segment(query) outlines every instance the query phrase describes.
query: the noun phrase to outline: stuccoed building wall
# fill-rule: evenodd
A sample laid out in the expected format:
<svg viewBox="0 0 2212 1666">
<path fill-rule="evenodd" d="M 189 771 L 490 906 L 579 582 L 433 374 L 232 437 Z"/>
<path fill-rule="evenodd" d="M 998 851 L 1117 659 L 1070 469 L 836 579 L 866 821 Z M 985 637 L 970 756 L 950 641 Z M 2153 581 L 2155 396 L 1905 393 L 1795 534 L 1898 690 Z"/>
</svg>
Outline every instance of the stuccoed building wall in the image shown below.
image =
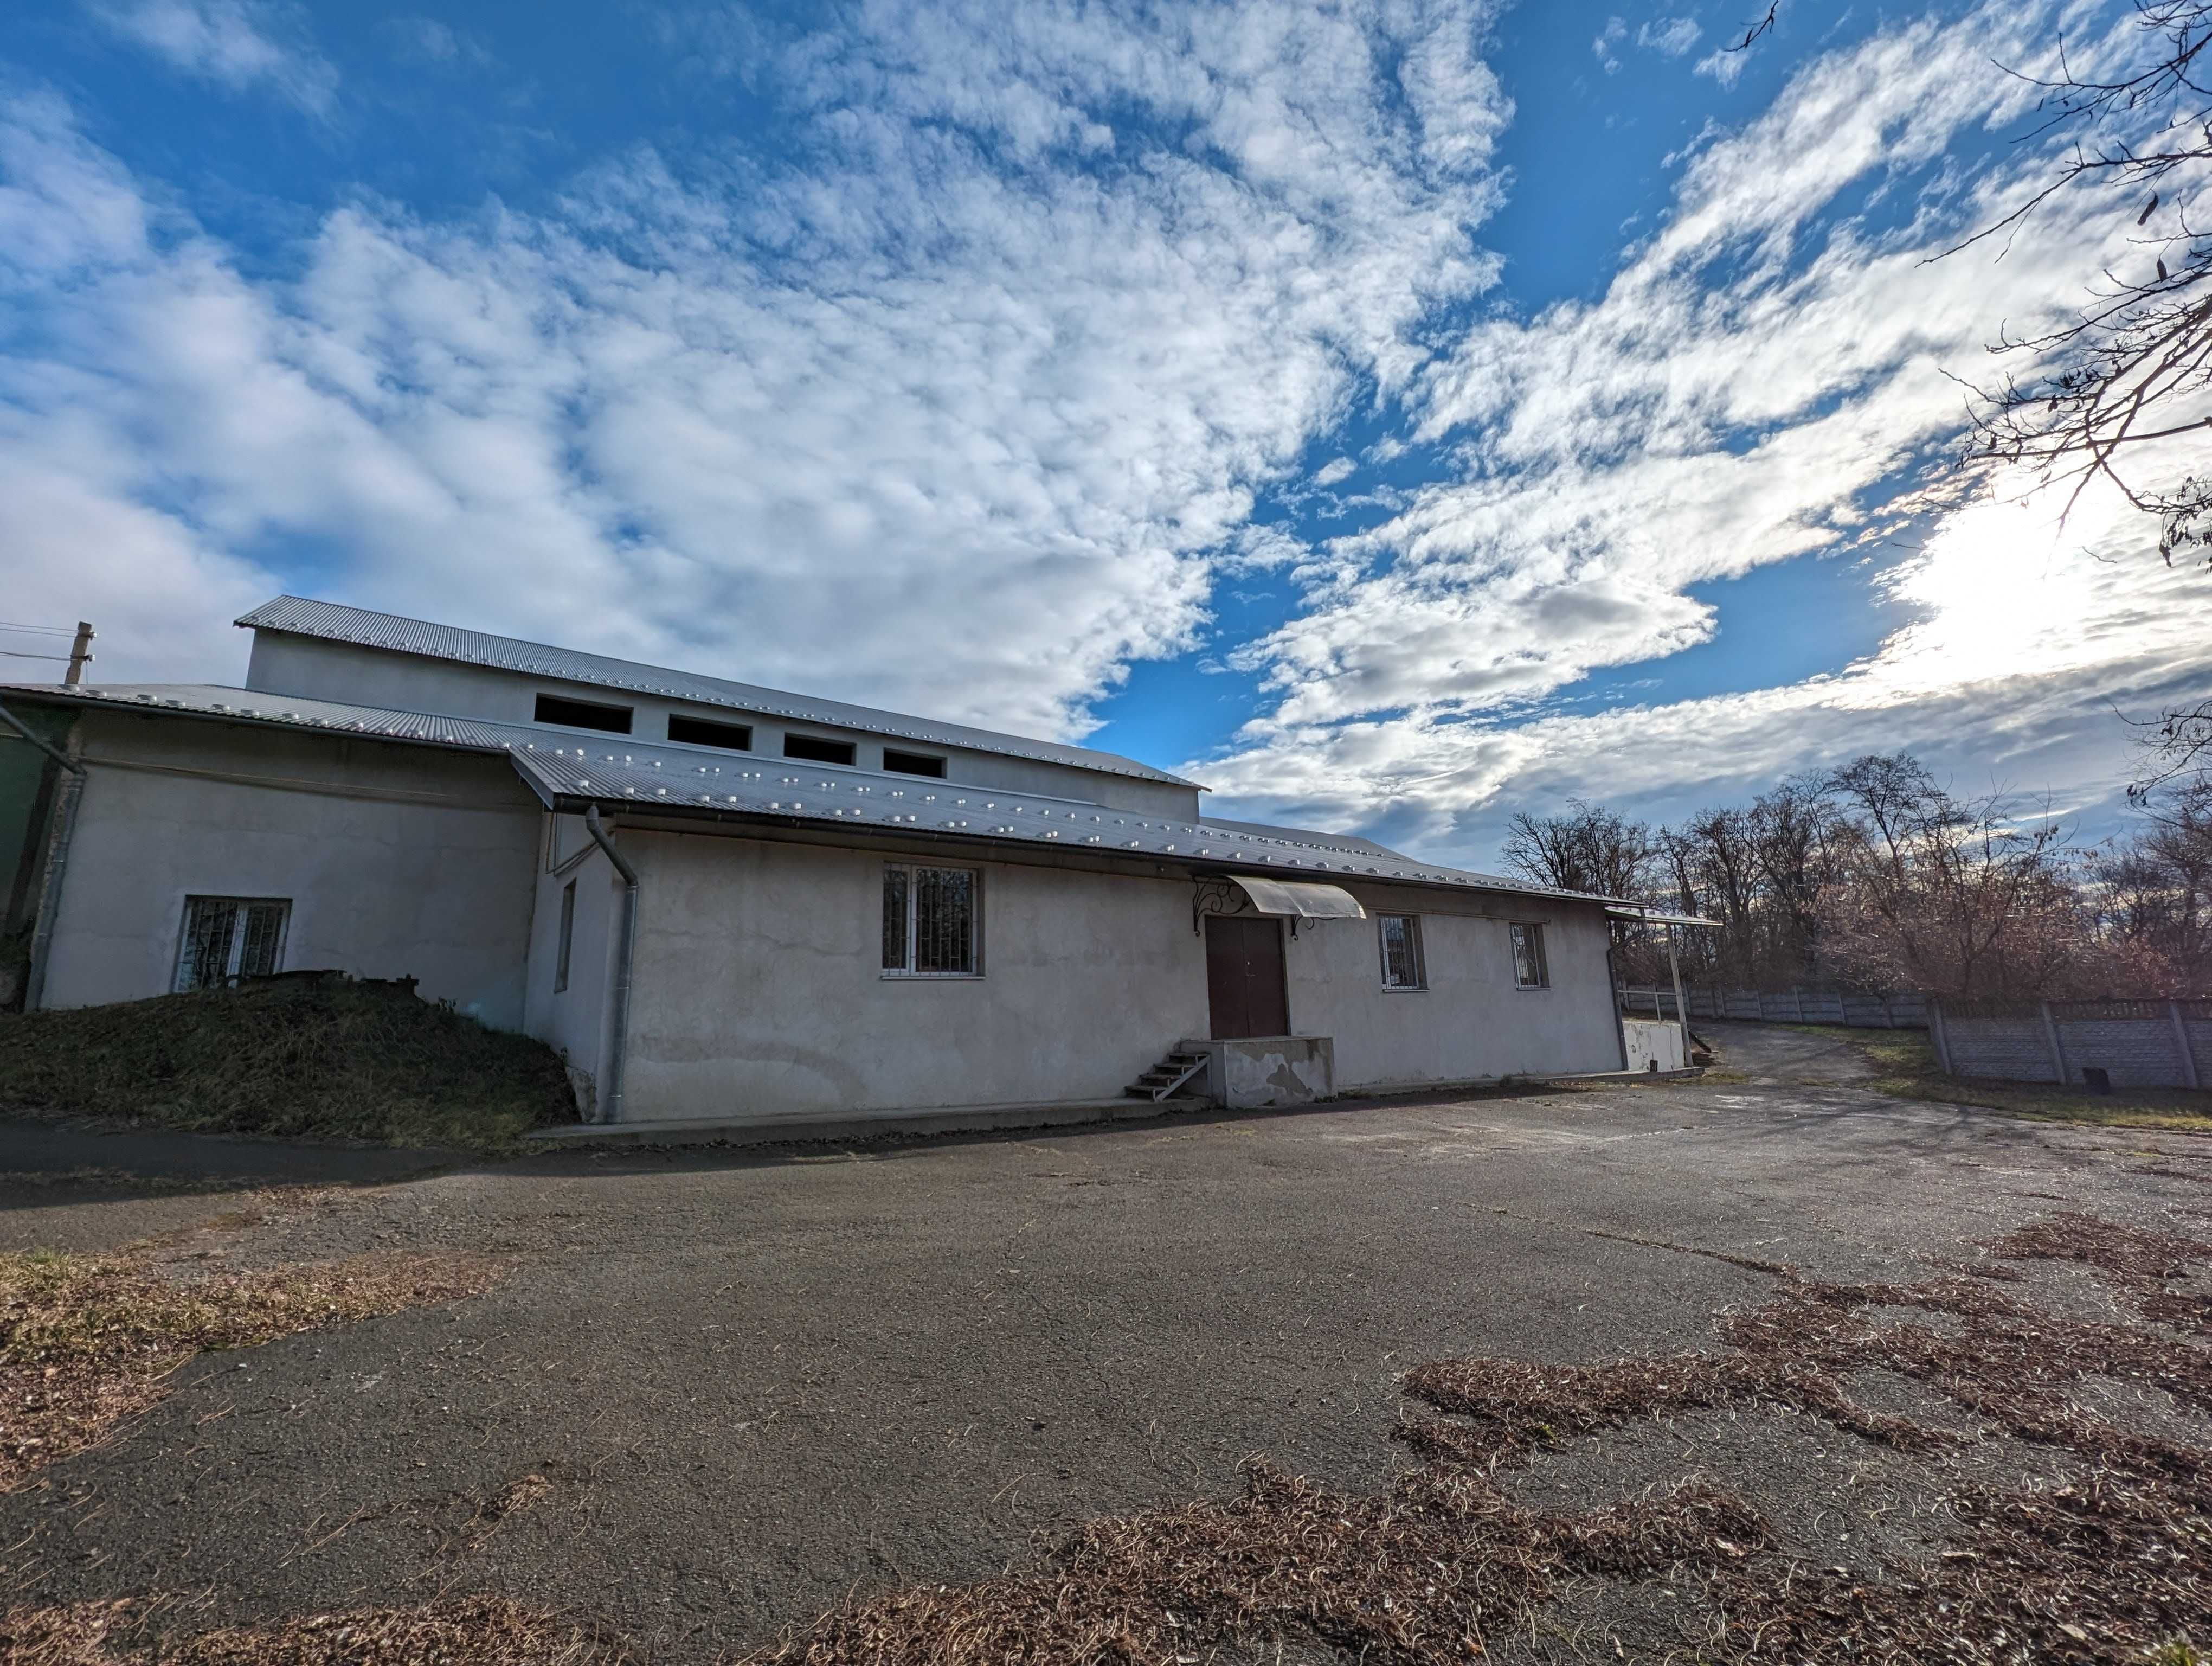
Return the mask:
<svg viewBox="0 0 2212 1666">
<path fill-rule="evenodd" d="M 611 991 L 617 963 L 622 880 L 586 831 L 580 816 L 547 816 L 535 885 L 535 909 L 530 943 L 525 1029 L 563 1055 L 586 1121 L 600 1117 L 599 1096 L 611 1034 Z M 563 892 L 574 885 L 566 987 L 559 976 Z"/>
<path fill-rule="evenodd" d="M 282 964 L 289 969 L 335 968 L 368 977 L 416 976 L 423 997 L 447 1000 L 495 1027 L 520 1028 L 540 811 L 505 759 L 132 714 L 89 711 L 81 719 L 87 773 L 54 925 L 44 1001 L 56 1008 L 146 998 L 172 988 L 188 896 L 284 897 L 292 903 Z"/>
<path fill-rule="evenodd" d="M 1294 1033 L 1334 1037 L 1336 1088 L 1340 1091 L 1621 1068 L 1620 1049 L 1606 955 L 1611 936 L 1601 907 L 1492 894 L 1468 897 L 1416 888 L 1354 883 L 1347 886 L 1372 915 L 1404 913 L 1419 918 L 1427 987 L 1421 991 L 1383 988 L 1376 920 L 1309 922 L 1288 947 L 1291 1021 Z M 1510 921 L 1541 923 L 1550 979 L 1548 988 L 1523 990 L 1516 987 L 1510 936 Z"/>
<path fill-rule="evenodd" d="M 1192 930 L 1189 881 L 978 860 L 951 847 L 923 847 L 911 855 L 624 827 L 615 837 L 641 877 L 641 899 L 625 1092 L 625 1120 L 798 1118 L 947 1107 L 1110 1099 L 1185 1034 L 1205 1033 L 1207 1010 L 1203 956 Z M 981 973 L 975 977 L 887 976 L 882 968 L 883 873 L 891 860 L 976 868 L 981 875 Z"/>
</svg>

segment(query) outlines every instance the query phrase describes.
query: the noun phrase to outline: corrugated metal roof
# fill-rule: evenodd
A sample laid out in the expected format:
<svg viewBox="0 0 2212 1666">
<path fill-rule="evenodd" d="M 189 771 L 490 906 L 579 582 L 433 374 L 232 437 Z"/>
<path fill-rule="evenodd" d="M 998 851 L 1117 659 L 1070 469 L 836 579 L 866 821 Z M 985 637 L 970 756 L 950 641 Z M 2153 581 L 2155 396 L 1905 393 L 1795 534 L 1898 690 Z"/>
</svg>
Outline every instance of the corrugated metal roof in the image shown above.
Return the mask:
<svg viewBox="0 0 2212 1666">
<path fill-rule="evenodd" d="M 154 711 L 270 723 L 381 739 L 448 745 L 489 751 L 503 751 L 519 727 L 440 715 L 384 709 L 212 685 L 177 684 L 83 685 L 15 684 L 4 685 L 10 694 Z"/>
<path fill-rule="evenodd" d="M 940 745 L 957 746 L 1182 786 L 1196 784 L 1113 753 L 950 724 L 440 624 L 288 594 L 256 608 L 234 622 L 240 626 L 295 635 L 811 722 Z"/>
<path fill-rule="evenodd" d="M 288 697 L 215 685 L 9 685 L 0 690 L 36 700 L 267 725 L 505 755 L 546 804 L 573 811 L 588 803 L 668 814 L 747 818 L 998 842 L 1033 842 L 1110 856 L 1255 870 L 1281 876 L 1366 879 L 1577 901 L 1613 902 L 1432 864 L 1290 830 L 1181 821 L 1071 800 L 963 786 L 889 773 L 820 767 L 715 749 L 608 737 L 594 741 L 538 728 Z"/>
<path fill-rule="evenodd" d="M 1204 819 L 1206 826 L 1228 831 L 1288 837 L 1339 848 L 1347 854 L 1362 854 L 1399 860 L 1414 860 L 1400 852 L 1358 836 L 1301 829 L 1284 825 L 1251 823 L 1207 815 Z"/>
</svg>

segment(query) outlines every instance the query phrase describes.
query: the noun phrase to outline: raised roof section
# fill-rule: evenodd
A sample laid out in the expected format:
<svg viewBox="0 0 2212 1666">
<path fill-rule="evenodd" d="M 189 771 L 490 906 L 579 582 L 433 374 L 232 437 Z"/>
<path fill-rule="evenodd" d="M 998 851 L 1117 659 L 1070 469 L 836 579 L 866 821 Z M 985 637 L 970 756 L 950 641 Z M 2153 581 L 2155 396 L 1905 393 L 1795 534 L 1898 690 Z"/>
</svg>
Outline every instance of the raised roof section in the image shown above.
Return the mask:
<svg viewBox="0 0 2212 1666">
<path fill-rule="evenodd" d="M 942 722 L 423 621 L 324 601 L 285 594 L 237 618 L 240 626 L 441 660 L 796 720 L 896 739 L 983 751 L 1185 787 L 1196 784 L 1114 753 Z"/>
</svg>

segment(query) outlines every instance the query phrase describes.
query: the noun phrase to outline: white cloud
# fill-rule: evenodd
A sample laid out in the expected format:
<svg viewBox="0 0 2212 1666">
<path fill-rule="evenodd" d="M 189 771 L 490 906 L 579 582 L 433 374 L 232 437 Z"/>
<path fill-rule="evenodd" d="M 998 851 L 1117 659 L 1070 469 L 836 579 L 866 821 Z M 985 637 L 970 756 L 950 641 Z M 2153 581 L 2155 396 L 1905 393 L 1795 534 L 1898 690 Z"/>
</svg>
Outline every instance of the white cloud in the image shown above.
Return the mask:
<svg viewBox="0 0 2212 1666">
<path fill-rule="evenodd" d="M 418 16 L 388 18 L 382 27 L 405 56 L 447 67 L 479 70 L 490 67 L 495 60 L 487 46 L 477 35 L 439 20 Z"/>
<path fill-rule="evenodd" d="M 1639 46 L 1670 58 L 1682 56 L 1694 46 L 1701 33 L 1700 27 L 1693 18 L 1684 16 L 1646 21 L 1638 26 L 1636 40 Z"/>
<path fill-rule="evenodd" d="M 1894 579 L 1893 595 L 1919 616 L 1864 666 L 1793 687 L 1591 718 L 1547 702 L 1595 670 L 1661 658 L 1708 638 L 1717 622 L 1688 587 L 1880 536 L 1881 496 L 1958 434 L 1963 398 L 1944 368 L 1975 363 L 2004 322 L 2019 331 L 2072 303 L 2115 229 L 2086 204 L 2057 204 L 1997 262 L 1984 252 L 1920 264 L 2042 165 L 2015 153 L 1973 192 L 1941 173 L 1893 231 L 1827 216 L 1847 188 L 1900 180 L 2021 102 L 2021 83 L 1988 72 L 1990 54 L 2030 62 L 2041 20 L 1987 11 L 1952 27 L 1911 23 L 1808 64 L 1769 111 L 1687 158 L 1670 218 L 1632 254 L 1601 299 L 1479 324 L 1419 383 L 1417 438 L 1458 448 L 1462 476 L 1431 483 L 1395 518 L 1318 553 L 1304 612 L 1231 660 L 1261 675 L 1273 701 L 1224 758 L 1187 765 L 1248 812 L 1362 821 L 1480 863 L 1505 794 L 1658 799 L 1686 779 L 1705 793 L 1851 751 L 1890 745 L 2054 769 L 2063 782 L 2125 771 L 2122 732 L 2093 714 L 2095 690 L 2171 686 L 2201 654 L 2202 575 L 2171 574 L 2144 552 L 2139 519 L 2085 508 L 2061 538 L 2045 508 L 1982 502 L 1938 518 L 1929 551 Z M 2086 560 L 2082 544 L 2124 552 L 2112 568 Z M 2039 723 L 2039 751 L 2014 742 Z"/>
<path fill-rule="evenodd" d="M 2181 695 L 2201 698 L 2207 671 L 2200 621 L 2212 600 L 2212 578 L 2158 562 L 2143 520 L 2103 494 L 2085 502 L 2062 529 L 2053 504 L 1983 500 L 1954 514 L 1887 583 L 1915 614 L 1873 654 L 1835 674 L 1744 693 L 1589 712 L 1555 707 L 1505 724 L 1438 710 L 1297 726 L 1222 761 L 1192 768 L 1215 789 L 1226 812 L 1365 827 L 1439 857 L 1487 868 L 1512 811 L 1553 808 L 1576 795 L 1664 819 L 1711 803 L 1744 802 L 1784 775 L 1871 751 L 1910 750 L 1967 792 L 2055 793 L 2054 808 L 2106 823 L 2136 761 L 2113 707 L 2139 716 Z M 2084 543 L 2112 558 L 2083 560 Z"/>
<path fill-rule="evenodd" d="M 1746 61 L 1744 51 L 1723 46 L 1699 59 L 1693 66 L 1693 74 L 1712 77 L 1723 88 L 1733 88 L 1741 75 Z"/>
<path fill-rule="evenodd" d="M 1598 34 L 1592 39 L 1591 48 L 1605 73 L 1610 75 L 1619 72 L 1621 64 L 1614 49 L 1629 36 L 1626 19 L 1615 15 L 1608 17 Z"/>
<path fill-rule="evenodd" d="M 2126 766 L 2096 748 L 2103 693 L 2148 702 L 2201 666 L 2202 580 L 2143 556 L 2138 525 L 2093 503 L 2066 532 L 1990 502 L 1952 514 L 1888 584 L 1913 619 L 1863 664 L 1794 686 L 1589 715 L 1565 697 L 1589 673 L 1669 654 L 1730 628 L 1690 587 L 1872 537 L 1881 495 L 1956 430 L 1960 396 L 1942 371 L 2076 294 L 2104 228 L 2051 214 L 2002 261 L 1919 259 L 1991 203 L 1937 167 L 1947 149 L 2023 97 L 1987 60 L 2029 61 L 2040 16 L 1993 9 L 1956 26 L 1909 22 L 1808 64 L 1771 108 L 1684 151 L 1674 205 L 1598 300 L 1443 329 L 1495 277 L 1471 236 L 1498 197 L 1491 156 L 1510 107 L 1478 56 L 1482 13 L 1400 0 L 1333 10 L 1283 3 L 1117 16 L 1068 0 L 1030 6 L 860 4 L 832 30 L 784 36 L 729 13 L 657 23 L 694 72 L 744 76 L 800 134 L 797 161 L 672 167 L 648 150 L 605 160 L 545 210 L 428 222 L 369 202 L 329 213 L 310 240 L 250 264 L 88 140 L 57 99 L 20 97 L 0 112 L 0 310 L 26 320 L 0 361 L 0 574 L 15 617 L 100 623 L 103 677 L 236 674 L 230 615 L 285 585 L 439 618 L 1006 727 L 1076 735 L 1133 659 L 1212 647 L 1200 670 L 1257 675 L 1267 705 L 1229 756 L 1192 768 L 1248 810 L 1368 827 L 1480 865 L 1507 809 L 1577 793 L 1645 808 L 1751 793 L 1779 771 L 1869 748 L 1912 745 L 1954 766 L 2094 796 Z M 1261 493 L 1347 479 L 1343 457 L 1299 479 L 1314 444 L 1376 397 L 1407 422 L 1361 453 L 1378 464 L 1423 447 L 1446 471 L 1361 535 L 1318 545 L 1251 518 Z M 226 86 L 287 88 L 282 66 L 211 44 L 233 18 L 299 51 L 276 11 L 173 5 L 171 61 Z M 1256 642 L 1211 641 L 1212 587 L 1260 574 L 1304 597 L 1299 614 Z M 1838 215 L 1865 187 L 1905 212 L 1895 230 Z M 1631 35 L 1616 19 L 1593 45 L 1605 64 Z"/>
<path fill-rule="evenodd" d="M 325 115 L 334 104 L 338 82 L 337 71 L 307 40 L 305 27 L 290 10 L 264 0 L 91 0 L 87 9 L 111 32 L 165 61 L 177 71 L 237 93 L 265 88 L 310 114 Z"/>
<path fill-rule="evenodd" d="M 96 617 L 108 677 L 238 662 L 222 622 L 281 562 L 299 588 L 501 630 L 1037 732 L 1074 733 L 1132 659 L 1182 651 L 1197 640 L 1212 571 L 1300 561 L 1304 547 L 1249 527 L 1255 493 L 1285 479 L 1362 384 L 1405 388 L 1425 359 L 1417 325 L 1492 280 L 1468 233 L 1496 200 L 1486 159 L 1506 106 L 1475 53 L 1481 15 L 1453 7 L 1276 5 L 1121 21 L 1071 4 L 861 10 L 849 30 L 777 44 L 776 95 L 807 131 L 804 166 L 677 174 L 649 151 L 614 159 L 579 179 L 556 210 L 428 223 L 368 204 L 331 212 L 284 280 L 247 275 L 229 248 L 181 217 L 153 227 L 160 188 L 130 178 L 46 99 L 12 106 L 3 139 L 9 301 L 41 317 L 35 348 L 0 367 L 11 459 L 52 485 L 46 498 L 15 502 L 7 566 L 40 575 L 40 616 Z M 138 530 L 111 564 L 74 558 L 95 515 Z M 168 624 L 132 599 L 140 579 Z"/>
</svg>

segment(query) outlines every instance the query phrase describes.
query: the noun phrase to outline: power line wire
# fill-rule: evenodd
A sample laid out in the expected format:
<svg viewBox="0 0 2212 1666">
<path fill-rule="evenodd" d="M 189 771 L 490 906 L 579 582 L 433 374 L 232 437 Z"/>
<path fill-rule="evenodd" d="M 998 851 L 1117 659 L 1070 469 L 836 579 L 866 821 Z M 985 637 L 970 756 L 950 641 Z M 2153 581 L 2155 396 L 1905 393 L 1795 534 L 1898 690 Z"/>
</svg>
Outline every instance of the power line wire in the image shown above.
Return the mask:
<svg viewBox="0 0 2212 1666">
<path fill-rule="evenodd" d="M 33 625 L 0 621 L 0 629 L 3 629 L 36 634 L 48 634 L 60 635 L 75 635 L 76 627 L 58 627 Z"/>
</svg>

